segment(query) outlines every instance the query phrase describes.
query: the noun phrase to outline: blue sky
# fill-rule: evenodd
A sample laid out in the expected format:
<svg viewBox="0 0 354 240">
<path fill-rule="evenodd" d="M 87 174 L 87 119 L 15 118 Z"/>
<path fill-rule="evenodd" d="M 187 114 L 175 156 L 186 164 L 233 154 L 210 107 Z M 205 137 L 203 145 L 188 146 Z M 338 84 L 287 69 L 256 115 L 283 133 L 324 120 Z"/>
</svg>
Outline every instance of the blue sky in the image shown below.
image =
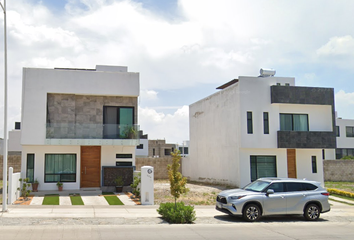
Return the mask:
<svg viewBox="0 0 354 240">
<path fill-rule="evenodd" d="M 277 70 L 276 76 L 295 77 L 296 85 L 305 86 L 334 87 L 336 95 L 336 110 L 341 118 L 354 118 L 354 84 L 352 84 L 354 55 L 354 19 L 352 12 L 354 1 L 348 0 L 275 0 L 269 1 L 257 0 L 78 0 L 7 0 L 8 16 L 9 117 L 9 129 L 13 128 L 14 122 L 21 120 L 21 83 L 23 67 L 42 67 L 51 68 L 58 67 L 91 68 L 103 64 L 128 66 L 129 71 L 140 72 L 141 95 L 139 101 L 139 125 L 153 139 L 165 139 L 169 142 L 181 142 L 188 139 L 188 105 L 215 92 L 218 86 L 240 76 L 258 76 L 260 68 L 273 68 Z M 0 100 L 3 91 L 0 84 Z M 0 65 L 3 66 L 3 60 L 0 56 Z M 4 38 L 1 30 L 0 41 Z M 0 67 L 0 77 L 4 70 Z M 4 50 L 0 46 L 1 56 Z"/>
</svg>

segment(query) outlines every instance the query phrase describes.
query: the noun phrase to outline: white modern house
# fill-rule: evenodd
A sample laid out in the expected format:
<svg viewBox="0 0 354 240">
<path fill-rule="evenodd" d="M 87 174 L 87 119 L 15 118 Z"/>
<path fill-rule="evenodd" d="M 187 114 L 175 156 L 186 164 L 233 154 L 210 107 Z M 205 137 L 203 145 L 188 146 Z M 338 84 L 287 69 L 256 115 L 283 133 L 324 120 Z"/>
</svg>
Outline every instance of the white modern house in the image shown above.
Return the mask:
<svg viewBox="0 0 354 240">
<path fill-rule="evenodd" d="M 39 181 L 39 190 L 55 190 L 57 181 L 63 182 L 64 189 L 101 188 L 107 186 L 114 186 L 114 180 L 117 175 L 122 175 L 127 186 L 132 180 L 135 163 L 135 148 L 139 145 L 137 105 L 139 93 L 139 73 L 127 72 L 127 67 L 98 65 L 95 69 L 61 69 L 23 68 L 22 115 L 21 137 L 22 153 L 21 173 L 32 181 L 36 179 Z"/>
<path fill-rule="evenodd" d="M 354 119 L 348 119 L 336 118 L 336 132 L 337 146 L 335 156 L 336 157 L 332 159 L 340 159 L 346 156 L 354 156 Z M 325 159 L 328 159 L 327 155 Z"/>
<path fill-rule="evenodd" d="M 193 181 L 204 181 L 234 185 L 242 187 L 254 180 L 261 177 L 281 177 L 304 178 L 323 182 L 322 149 L 336 149 L 334 94 L 334 88 L 300 87 L 295 85 L 295 79 L 290 77 L 274 77 L 275 71 L 261 71 L 261 77 L 251 77 L 241 76 L 219 87 L 220 91 L 189 106 L 190 131 L 189 159 L 183 162 L 183 174 Z M 330 159 L 335 156 L 326 156 Z"/>
</svg>

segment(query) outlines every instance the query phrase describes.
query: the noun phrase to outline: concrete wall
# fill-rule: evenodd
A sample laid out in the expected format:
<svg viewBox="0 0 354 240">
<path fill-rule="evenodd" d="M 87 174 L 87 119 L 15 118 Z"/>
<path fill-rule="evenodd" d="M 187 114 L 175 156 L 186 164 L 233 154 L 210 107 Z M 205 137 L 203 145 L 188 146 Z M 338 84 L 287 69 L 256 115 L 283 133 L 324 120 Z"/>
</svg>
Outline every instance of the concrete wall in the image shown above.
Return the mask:
<svg viewBox="0 0 354 240">
<path fill-rule="evenodd" d="M 324 174 L 324 180 L 327 181 L 339 181 L 354 182 L 354 161 L 352 160 L 325 160 L 324 162 L 323 160 Z"/>
<path fill-rule="evenodd" d="M 138 158 L 140 157 L 136 158 L 136 171 L 141 171 L 141 167 L 144 166 L 150 166 L 154 167 L 154 179 L 168 179 L 167 165 L 170 164 L 172 164 L 172 157 L 166 157 L 152 158 L 146 157 L 148 158 Z M 182 161 L 183 162 L 185 161 L 183 161 L 184 160 L 180 161 L 181 167 L 181 171 L 183 167 Z"/>
<path fill-rule="evenodd" d="M 15 173 L 17 172 L 21 172 L 21 154 L 19 153 L 9 153 L 8 158 L 7 168 L 11 167 L 13 168 L 13 172 Z M 0 155 L 0 170 L 1 168 L 0 175 L 0 180 L 4 179 L 3 178 L 3 157 L 4 156 Z"/>
</svg>

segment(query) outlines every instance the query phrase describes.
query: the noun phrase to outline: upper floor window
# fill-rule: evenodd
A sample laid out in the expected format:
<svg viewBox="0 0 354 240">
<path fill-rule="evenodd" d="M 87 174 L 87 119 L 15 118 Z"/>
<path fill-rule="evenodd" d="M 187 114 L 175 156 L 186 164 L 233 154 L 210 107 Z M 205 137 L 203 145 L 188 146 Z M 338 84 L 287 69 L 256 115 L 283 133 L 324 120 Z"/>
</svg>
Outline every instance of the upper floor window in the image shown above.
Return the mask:
<svg viewBox="0 0 354 240">
<path fill-rule="evenodd" d="M 108 106 L 104 106 L 103 111 L 103 122 L 104 126 L 103 131 L 103 139 L 116 139 L 123 138 L 132 139 L 135 137 L 129 135 L 136 130 L 133 125 L 134 123 L 134 107 L 126 107 Z"/>
<path fill-rule="evenodd" d="M 336 137 L 340 137 L 340 130 L 339 126 L 336 126 Z"/>
<path fill-rule="evenodd" d="M 283 131 L 309 131 L 308 122 L 308 114 L 282 114 L 281 112 L 280 117 L 280 130 Z"/>
<path fill-rule="evenodd" d="M 354 127 L 348 126 L 346 128 L 346 137 L 354 137 Z"/>
<path fill-rule="evenodd" d="M 269 113 L 267 112 L 263 112 L 263 122 L 264 130 L 264 134 L 269 134 Z"/>
<path fill-rule="evenodd" d="M 252 112 L 247 112 L 247 133 L 249 134 L 253 134 L 253 121 Z"/>
</svg>

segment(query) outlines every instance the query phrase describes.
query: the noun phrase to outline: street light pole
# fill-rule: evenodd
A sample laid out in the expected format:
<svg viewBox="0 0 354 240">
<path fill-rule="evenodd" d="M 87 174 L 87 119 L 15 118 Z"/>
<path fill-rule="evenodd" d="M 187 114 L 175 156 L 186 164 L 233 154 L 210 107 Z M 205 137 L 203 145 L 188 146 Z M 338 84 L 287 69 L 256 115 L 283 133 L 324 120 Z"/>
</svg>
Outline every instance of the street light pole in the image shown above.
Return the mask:
<svg viewBox="0 0 354 240">
<path fill-rule="evenodd" d="M 8 159 L 7 142 L 7 38 L 6 27 L 7 29 L 6 22 L 6 0 L 4 0 L 4 4 L 0 4 L 4 14 L 4 129 L 3 150 L 3 177 L 2 206 L 2 211 L 5 212 L 7 211 L 7 163 Z"/>
</svg>

